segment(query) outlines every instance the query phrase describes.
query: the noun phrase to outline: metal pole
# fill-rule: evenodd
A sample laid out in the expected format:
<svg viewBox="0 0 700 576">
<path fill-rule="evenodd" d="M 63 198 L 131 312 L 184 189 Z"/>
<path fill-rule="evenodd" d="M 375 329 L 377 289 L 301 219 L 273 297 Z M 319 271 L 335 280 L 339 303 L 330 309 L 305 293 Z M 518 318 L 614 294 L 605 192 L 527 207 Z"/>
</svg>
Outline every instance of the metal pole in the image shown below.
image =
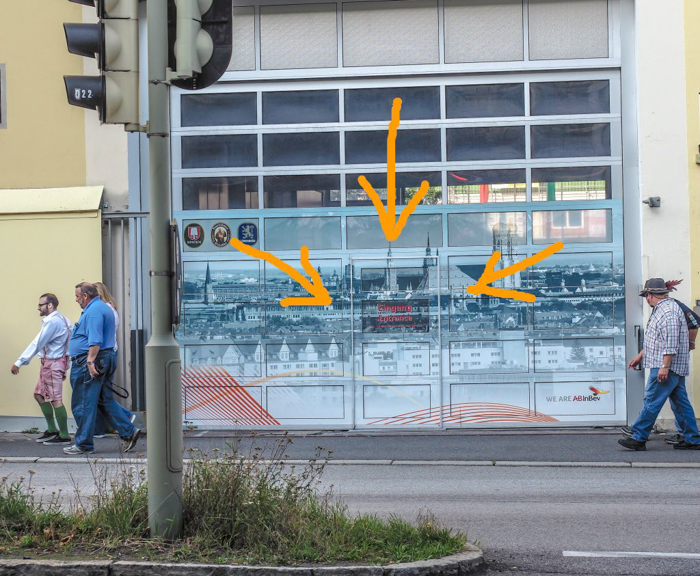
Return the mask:
<svg viewBox="0 0 700 576">
<path fill-rule="evenodd" d="M 148 127 L 150 172 L 149 176 L 150 190 L 151 308 L 152 332 L 145 351 L 146 377 L 148 472 L 148 495 L 150 536 L 174 539 L 182 536 L 182 460 L 181 387 L 179 346 L 173 335 L 171 312 L 171 284 L 173 275 L 170 251 L 171 200 L 170 195 L 170 159 L 169 92 L 166 80 L 167 56 L 167 0 L 147 0 L 148 64 Z"/>
</svg>

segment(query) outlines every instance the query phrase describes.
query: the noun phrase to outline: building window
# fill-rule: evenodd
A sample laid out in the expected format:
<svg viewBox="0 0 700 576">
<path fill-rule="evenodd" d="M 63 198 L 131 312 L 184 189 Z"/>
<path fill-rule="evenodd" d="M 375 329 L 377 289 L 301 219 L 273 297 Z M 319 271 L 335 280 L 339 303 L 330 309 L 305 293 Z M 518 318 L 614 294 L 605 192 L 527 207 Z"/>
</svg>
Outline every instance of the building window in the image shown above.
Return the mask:
<svg viewBox="0 0 700 576">
<path fill-rule="evenodd" d="M 0 128 L 7 128 L 6 113 L 6 73 L 4 64 L 0 64 Z"/>
</svg>

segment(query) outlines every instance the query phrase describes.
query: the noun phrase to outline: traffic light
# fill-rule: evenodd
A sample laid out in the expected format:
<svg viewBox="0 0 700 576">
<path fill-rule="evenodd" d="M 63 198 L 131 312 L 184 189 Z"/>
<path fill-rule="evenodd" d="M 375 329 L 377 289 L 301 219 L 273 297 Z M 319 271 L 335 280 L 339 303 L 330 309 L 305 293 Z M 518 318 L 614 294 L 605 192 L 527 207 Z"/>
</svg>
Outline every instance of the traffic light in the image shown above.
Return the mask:
<svg viewBox="0 0 700 576">
<path fill-rule="evenodd" d="M 232 50 L 232 0 L 168 0 L 169 66 L 172 71 L 171 84 L 177 87 L 190 90 L 203 89 L 217 81 L 226 70 L 230 62 Z"/>
<path fill-rule="evenodd" d="M 75 3 L 96 8 L 100 22 L 96 24 L 64 24 L 65 33 L 69 52 L 82 56 L 96 58 L 101 76 L 64 76 L 69 104 L 99 111 L 101 123 L 116 124 L 139 124 L 138 58 L 138 0 L 68 0 Z"/>
</svg>

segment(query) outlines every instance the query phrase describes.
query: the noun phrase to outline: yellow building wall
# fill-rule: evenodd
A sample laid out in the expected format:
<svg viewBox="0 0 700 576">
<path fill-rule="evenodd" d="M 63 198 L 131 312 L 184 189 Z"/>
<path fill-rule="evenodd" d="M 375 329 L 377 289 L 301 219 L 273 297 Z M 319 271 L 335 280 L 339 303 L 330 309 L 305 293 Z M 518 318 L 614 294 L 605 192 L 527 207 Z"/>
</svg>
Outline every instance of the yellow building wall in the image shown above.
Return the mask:
<svg viewBox="0 0 700 576">
<path fill-rule="evenodd" d="M 83 59 L 67 52 L 62 22 L 82 22 L 82 6 L 65 0 L 0 0 L 0 62 L 6 67 L 6 99 L 7 127 L 0 130 L 0 188 L 34 188 L 84 185 L 86 176 L 85 115 L 84 110 L 67 104 L 63 75 L 79 75 L 83 73 Z"/>
<path fill-rule="evenodd" d="M 82 311 L 75 301 L 74 286 L 82 281 L 95 281 L 101 278 L 101 219 L 98 211 L 84 214 L 49 214 L 0 215 L 0 246 L 13 249 L 2 250 L 2 268 L 5 273 L 0 286 L 0 300 L 3 304 L 3 328 L 0 332 L 0 365 L 4 374 L 0 380 L 2 391 L 0 395 L 0 416 L 42 416 L 32 395 L 38 377 L 40 362 L 36 357 L 15 376 L 9 370 L 19 356 L 40 330 L 41 322 L 37 308 L 40 295 L 47 292 L 55 293 L 59 301 L 59 311 L 74 324 Z M 64 403 L 70 408 L 70 385 L 67 379 L 64 385 Z"/>
<path fill-rule="evenodd" d="M 685 0 L 684 8 L 686 77 L 686 89 L 687 99 L 689 184 L 688 185 L 689 203 L 691 271 L 691 288 L 692 306 L 700 297 L 700 166 L 696 162 L 696 155 L 700 152 L 698 148 L 700 144 L 700 36 L 697 31 L 700 24 L 700 0 Z M 693 356 L 693 372 L 691 396 L 697 417 L 700 417 L 700 352 L 696 351 Z M 700 338 L 697 345 L 700 350 Z"/>
</svg>

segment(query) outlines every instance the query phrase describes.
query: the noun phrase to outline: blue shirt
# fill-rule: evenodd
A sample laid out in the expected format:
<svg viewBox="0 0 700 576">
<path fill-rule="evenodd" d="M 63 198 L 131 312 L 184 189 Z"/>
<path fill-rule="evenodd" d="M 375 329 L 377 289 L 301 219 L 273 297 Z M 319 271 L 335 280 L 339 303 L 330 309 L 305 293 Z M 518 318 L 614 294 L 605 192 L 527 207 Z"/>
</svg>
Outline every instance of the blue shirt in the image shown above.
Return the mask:
<svg viewBox="0 0 700 576">
<path fill-rule="evenodd" d="M 71 356 L 77 356 L 88 352 L 90 346 L 100 346 L 100 349 L 114 348 L 115 342 L 115 327 L 114 314 L 111 308 L 97 296 L 84 308 L 79 320 L 75 325 L 71 336 L 69 352 Z"/>
</svg>

